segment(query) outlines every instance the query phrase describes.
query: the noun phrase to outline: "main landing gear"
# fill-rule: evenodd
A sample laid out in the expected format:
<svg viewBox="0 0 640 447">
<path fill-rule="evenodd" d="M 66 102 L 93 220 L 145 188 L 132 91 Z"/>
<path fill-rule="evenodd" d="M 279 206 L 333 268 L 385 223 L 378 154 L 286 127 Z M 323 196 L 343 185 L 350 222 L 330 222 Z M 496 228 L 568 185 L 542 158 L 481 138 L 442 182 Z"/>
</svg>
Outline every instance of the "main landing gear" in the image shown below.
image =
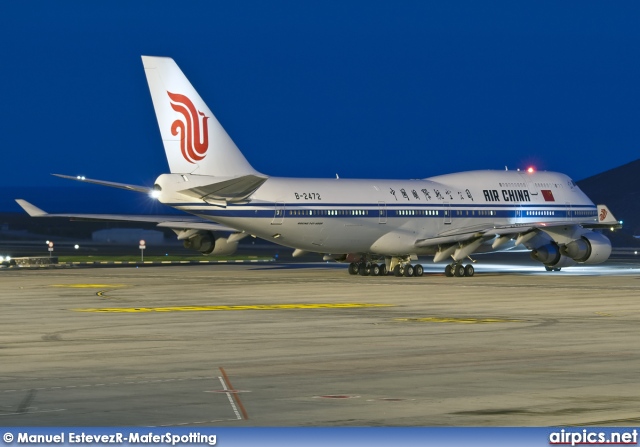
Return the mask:
<svg viewBox="0 0 640 447">
<path fill-rule="evenodd" d="M 379 264 L 367 262 L 362 262 L 358 263 L 351 263 L 348 270 L 350 275 L 371 276 L 385 276 L 389 274 L 386 264 Z M 419 277 L 423 276 L 424 270 L 421 264 L 414 265 L 408 264 L 403 265 L 395 265 L 392 271 L 393 275 L 399 277 L 403 276 L 406 277 Z"/>
<path fill-rule="evenodd" d="M 423 276 L 424 270 L 421 264 L 412 265 L 410 264 L 406 264 L 404 265 L 396 265 L 393 270 L 394 276 L 399 277 L 403 276 L 408 277 L 419 277 Z"/>
<path fill-rule="evenodd" d="M 470 277 L 474 276 L 475 272 L 473 265 L 469 264 L 464 266 L 460 263 L 455 263 L 446 266 L 444 272 L 445 272 L 445 276 L 450 277 Z"/>
</svg>

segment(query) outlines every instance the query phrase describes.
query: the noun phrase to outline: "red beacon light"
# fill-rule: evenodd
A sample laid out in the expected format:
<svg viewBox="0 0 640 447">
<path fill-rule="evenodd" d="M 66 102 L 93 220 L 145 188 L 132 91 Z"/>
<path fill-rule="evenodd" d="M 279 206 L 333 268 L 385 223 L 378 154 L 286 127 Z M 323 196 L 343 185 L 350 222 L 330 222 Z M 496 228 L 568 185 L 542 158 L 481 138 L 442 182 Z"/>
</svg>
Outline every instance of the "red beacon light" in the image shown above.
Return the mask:
<svg viewBox="0 0 640 447">
<path fill-rule="evenodd" d="M 527 170 L 528 173 L 532 173 L 536 171 L 535 170 L 534 167 L 529 167 Z"/>
</svg>

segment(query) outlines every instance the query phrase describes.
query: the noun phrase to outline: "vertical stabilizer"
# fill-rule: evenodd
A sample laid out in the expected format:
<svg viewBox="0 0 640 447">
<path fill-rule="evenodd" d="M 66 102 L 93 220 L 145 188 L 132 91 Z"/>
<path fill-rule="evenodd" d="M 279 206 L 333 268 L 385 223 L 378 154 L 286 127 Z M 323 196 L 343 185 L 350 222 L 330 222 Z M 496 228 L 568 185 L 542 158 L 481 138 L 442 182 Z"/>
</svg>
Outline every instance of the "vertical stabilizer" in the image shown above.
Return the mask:
<svg viewBox="0 0 640 447">
<path fill-rule="evenodd" d="M 142 56 L 143 64 L 171 173 L 189 173 L 203 175 L 230 177 L 260 173 L 254 170 L 172 58 Z"/>
</svg>

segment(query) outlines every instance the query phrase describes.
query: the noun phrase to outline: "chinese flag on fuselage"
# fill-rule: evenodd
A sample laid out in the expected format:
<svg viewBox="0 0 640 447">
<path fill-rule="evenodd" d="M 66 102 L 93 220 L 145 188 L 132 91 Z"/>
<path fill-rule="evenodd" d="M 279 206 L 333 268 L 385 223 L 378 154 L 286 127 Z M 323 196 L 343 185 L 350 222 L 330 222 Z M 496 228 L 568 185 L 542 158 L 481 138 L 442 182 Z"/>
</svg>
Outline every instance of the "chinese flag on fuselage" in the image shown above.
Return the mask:
<svg viewBox="0 0 640 447">
<path fill-rule="evenodd" d="M 541 192 L 545 201 L 555 201 L 553 194 L 551 190 L 541 190 Z"/>
</svg>

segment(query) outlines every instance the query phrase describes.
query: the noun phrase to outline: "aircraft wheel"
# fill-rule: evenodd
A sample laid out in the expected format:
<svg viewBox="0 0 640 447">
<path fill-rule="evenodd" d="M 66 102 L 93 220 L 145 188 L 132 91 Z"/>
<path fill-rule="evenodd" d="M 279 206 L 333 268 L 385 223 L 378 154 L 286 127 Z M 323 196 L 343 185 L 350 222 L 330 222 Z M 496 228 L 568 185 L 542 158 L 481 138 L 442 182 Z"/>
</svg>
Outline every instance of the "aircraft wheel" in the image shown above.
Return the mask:
<svg viewBox="0 0 640 447">
<path fill-rule="evenodd" d="M 552 267 L 546 266 L 545 265 L 545 270 L 548 272 L 550 272 L 554 270 Z"/>
<path fill-rule="evenodd" d="M 473 277 L 475 272 L 473 265 L 469 264 L 464 268 L 464 276 L 469 277 Z"/>
<path fill-rule="evenodd" d="M 453 275 L 453 270 L 452 265 L 447 265 L 444 272 L 446 277 L 452 277 Z"/>
<path fill-rule="evenodd" d="M 423 275 L 424 270 L 422 266 L 423 265 L 418 264 L 414 266 L 414 276 L 418 277 L 422 277 Z"/>
<path fill-rule="evenodd" d="M 404 276 L 406 277 L 410 277 L 414 276 L 414 268 L 411 264 L 407 264 L 404 268 Z"/>
<path fill-rule="evenodd" d="M 366 267 L 368 266 L 364 263 L 360 263 L 362 264 L 359 264 L 359 268 L 358 272 L 360 276 L 368 276 L 370 273 L 370 267 Z"/>
<path fill-rule="evenodd" d="M 357 275 L 359 271 L 359 267 L 357 263 L 350 263 L 349 266 L 348 270 L 350 275 Z"/>
<path fill-rule="evenodd" d="M 380 275 L 383 276 L 387 276 L 389 272 L 388 271 L 386 264 L 381 264 L 380 267 Z"/>
<path fill-rule="evenodd" d="M 557 272 L 561 271 L 561 268 L 554 268 L 553 271 L 557 271 Z"/>
<path fill-rule="evenodd" d="M 396 265 L 393 270 L 393 272 L 394 276 L 399 277 L 403 275 L 403 273 L 400 265 Z"/>
<path fill-rule="evenodd" d="M 381 274 L 381 269 L 379 265 L 377 264 L 372 264 L 370 270 L 370 275 L 373 276 L 380 276 Z"/>
<path fill-rule="evenodd" d="M 452 268 L 454 273 L 454 276 L 459 277 L 463 277 L 465 274 L 465 269 L 463 265 L 459 264 L 455 264 Z"/>
</svg>

